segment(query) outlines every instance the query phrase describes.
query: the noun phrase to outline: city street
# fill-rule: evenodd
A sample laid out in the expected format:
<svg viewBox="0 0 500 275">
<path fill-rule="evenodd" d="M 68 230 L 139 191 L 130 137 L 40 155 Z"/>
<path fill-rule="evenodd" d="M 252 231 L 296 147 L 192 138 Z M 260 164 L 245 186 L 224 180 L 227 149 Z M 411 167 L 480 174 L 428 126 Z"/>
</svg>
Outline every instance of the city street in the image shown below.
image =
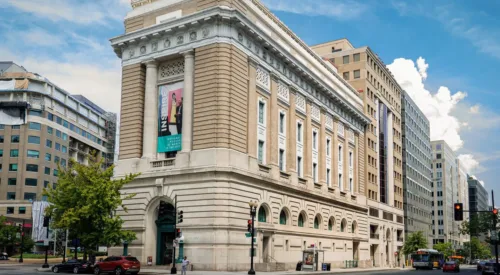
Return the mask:
<svg viewBox="0 0 500 275">
<path fill-rule="evenodd" d="M 347 273 L 346 270 L 336 270 L 329 273 L 318 272 L 318 274 L 353 274 L 351 275 L 361 274 L 365 275 L 367 274 L 380 275 L 384 274 L 399 275 L 399 274 L 416 275 L 442 274 L 442 270 L 421 270 L 417 271 L 412 269 L 405 270 L 383 271 L 378 271 L 360 270 L 358 271 L 350 270 Z M 52 274 L 47 272 L 40 272 L 35 270 L 41 266 L 37 265 L 0 265 L 0 274 L 19 275 L 49 274 Z M 237 272 L 233 273 L 229 272 L 210 272 L 197 271 L 193 272 L 187 272 L 192 275 L 213 274 L 221 274 L 226 275 L 233 274 L 246 274 L 246 272 Z M 477 272 L 475 266 L 467 266 L 465 265 L 461 267 L 461 274 L 480 274 L 480 272 Z M 280 272 L 279 274 L 301 274 L 301 272 L 290 272 L 284 273 Z M 274 273 L 258 272 L 258 274 L 265 274 L 274 275 L 279 273 Z M 171 272 L 166 272 L 164 273 L 155 273 L 158 274 L 168 274 Z M 152 273 L 139 273 L 142 274 L 154 274 Z"/>
</svg>

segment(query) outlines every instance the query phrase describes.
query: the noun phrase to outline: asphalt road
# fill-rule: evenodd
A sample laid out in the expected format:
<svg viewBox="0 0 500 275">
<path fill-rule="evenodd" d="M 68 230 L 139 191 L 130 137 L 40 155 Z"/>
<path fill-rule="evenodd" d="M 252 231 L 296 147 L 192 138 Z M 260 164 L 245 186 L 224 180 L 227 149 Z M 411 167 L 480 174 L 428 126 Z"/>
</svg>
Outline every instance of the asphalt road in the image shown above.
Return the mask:
<svg viewBox="0 0 500 275">
<path fill-rule="evenodd" d="M 30 275 L 53 274 L 46 272 L 39 272 L 35 270 L 41 266 L 39 265 L 8 265 L 2 264 L 0 267 L 0 274 L 11 275 Z M 370 272 L 366 271 L 362 272 L 355 272 L 345 273 L 343 274 L 362 275 L 368 275 L 366 274 L 375 275 L 389 274 L 392 275 L 432 275 L 443 274 L 442 270 L 418 270 L 420 271 L 410 269 L 406 270 L 382 271 Z M 460 274 L 480 275 L 481 273 L 476 271 L 476 266 L 461 266 Z M 297 274 L 301 274 L 298 271 Z M 264 272 L 259 274 L 265 274 Z M 63 272 L 59 274 L 64 274 Z M 66 274 L 71 274 L 70 272 Z"/>
</svg>

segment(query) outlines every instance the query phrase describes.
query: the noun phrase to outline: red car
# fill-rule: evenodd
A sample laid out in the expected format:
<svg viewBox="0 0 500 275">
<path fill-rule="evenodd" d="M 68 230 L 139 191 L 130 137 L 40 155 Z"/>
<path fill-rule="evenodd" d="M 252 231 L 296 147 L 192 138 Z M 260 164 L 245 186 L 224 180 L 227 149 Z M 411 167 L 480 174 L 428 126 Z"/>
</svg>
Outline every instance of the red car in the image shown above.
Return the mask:
<svg viewBox="0 0 500 275">
<path fill-rule="evenodd" d="M 135 275 L 139 273 L 140 269 L 140 262 L 135 257 L 129 256 L 110 256 L 103 261 L 95 264 L 94 269 L 94 275 L 98 275 L 102 273 L 112 273 L 116 275 L 130 274 Z"/>
<path fill-rule="evenodd" d="M 449 261 L 444 263 L 442 268 L 443 270 L 443 272 L 460 272 L 460 268 L 458 262 L 453 261 Z"/>
</svg>

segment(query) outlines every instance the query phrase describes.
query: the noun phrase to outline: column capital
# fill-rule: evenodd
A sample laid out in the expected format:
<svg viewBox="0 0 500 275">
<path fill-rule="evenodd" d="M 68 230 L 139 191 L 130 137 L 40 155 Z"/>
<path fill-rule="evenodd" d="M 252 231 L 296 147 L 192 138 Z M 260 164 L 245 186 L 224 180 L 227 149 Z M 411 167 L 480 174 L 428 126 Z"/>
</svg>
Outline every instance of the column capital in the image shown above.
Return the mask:
<svg viewBox="0 0 500 275">
<path fill-rule="evenodd" d="M 271 78 L 276 81 L 282 80 L 281 79 L 281 78 L 279 74 L 273 71 L 271 71 L 270 74 Z"/>
<path fill-rule="evenodd" d="M 158 65 L 158 61 L 154 59 L 149 59 L 145 61 L 144 60 L 144 64 L 145 64 L 147 68 L 152 68 L 152 67 L 156 68 Z"/>
<path fill-rule="evenodd" d="M 194 49 L 190 49 L 186 50 L 179 53 L 185 57 L 185 58 L 194 57 Z"/>
<path fill-rule="evenodd" d="M 290 93 L 294 93 L 294 94 L 298 93 L 299 89 L 296 85 L 292 84 L 289 86 Z"/>
</svg>

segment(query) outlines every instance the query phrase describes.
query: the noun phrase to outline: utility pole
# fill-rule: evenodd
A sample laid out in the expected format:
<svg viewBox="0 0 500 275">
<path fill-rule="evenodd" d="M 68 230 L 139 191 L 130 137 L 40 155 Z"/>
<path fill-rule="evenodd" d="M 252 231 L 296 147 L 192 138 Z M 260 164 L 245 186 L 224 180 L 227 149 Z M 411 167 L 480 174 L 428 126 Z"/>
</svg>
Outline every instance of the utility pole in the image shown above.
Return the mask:
<svg viewBox="0 0 500 275">
<path fill-rule="evenodd" d="M 175 204 L 174 209 L 174 231 L 176 235 L 177 233 L 177 225 L 176 227 L 177 221 L 177 195 L 175 195 L 174 201 L 175 199 L 174 206 Z M 176 266 L 176 249 L 174 245 L 173 250 L 173 265 L 171 269 L 171 274 L 176 274 L 177 271 Z M 174 236 L 177 238 L 177 235 Z"/>
<path fill-rule="evenodd" d="M 496 266 L 497 267 L 493 269 L 496 270 L 496 274 L 498 275 L 500 271 L 499 265 L 498 254 L 498 235 L 496 225 L 497 227 L 497 214 L 495 214 L 493 218 L 493 225 L 492 230 L 493 228 L 492 234 L 496 235 L 495 236 L 495 240 L 494 242 L 495 250 Z M 492 205 L 493 209 L 495 207 L 494 196 L 494 192 L 492 189 L 491 193 L 492 199 Z"/>
</svg>

